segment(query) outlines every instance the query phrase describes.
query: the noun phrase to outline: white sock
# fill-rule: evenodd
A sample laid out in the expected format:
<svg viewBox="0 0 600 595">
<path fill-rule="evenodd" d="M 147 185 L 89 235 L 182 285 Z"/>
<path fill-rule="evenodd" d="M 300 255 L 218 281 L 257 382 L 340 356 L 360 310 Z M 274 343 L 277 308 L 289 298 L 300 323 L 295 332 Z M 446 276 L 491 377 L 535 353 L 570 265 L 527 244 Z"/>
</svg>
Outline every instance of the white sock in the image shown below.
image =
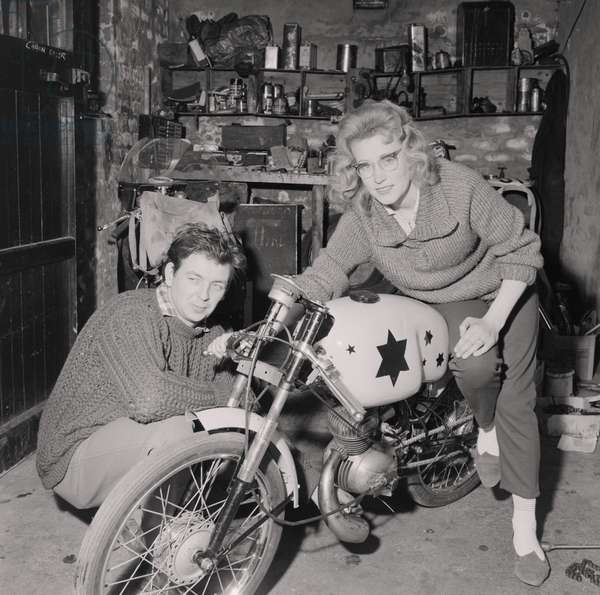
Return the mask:
<svg viewBox="0 0 600 595">
<path fill-rule="evenodd" d="M 479 454 L 488 453 L 494 456 L 499 456 L 499 448 L 495 426 L 489 430 L 485 430 L 479 427 L 477 441 L 477 450 Z"/>
<path fill-rule="evenodd" d="M 513 494 L 513 516 L 512 520 L 513 532 L 513 545 L 516 553 L 520 556 L 524 556 L 534 551 L 542 561 L 546 558 L 538 540 L 536 532 L 537 526 L 535 513 L 536 499 L 526 499 Z"/>
</svg>

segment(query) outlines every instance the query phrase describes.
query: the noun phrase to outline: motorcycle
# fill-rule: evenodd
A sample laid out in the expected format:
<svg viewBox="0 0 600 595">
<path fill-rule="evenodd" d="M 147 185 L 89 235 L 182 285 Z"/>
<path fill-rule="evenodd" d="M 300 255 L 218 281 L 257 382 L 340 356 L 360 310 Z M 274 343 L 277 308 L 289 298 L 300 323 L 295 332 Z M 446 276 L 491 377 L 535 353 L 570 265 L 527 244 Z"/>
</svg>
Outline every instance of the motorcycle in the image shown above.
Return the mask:
<svg viewBox="0 0 600 595">
<path fill-rule="evenodd" d="M 267 574 L 282 535 L 286 507 L 300 505 L 298 475 L 290 448 L 276 428 L 289 395 L 310 389 L 328 404 L 328 423 L 332 438 L 324 454 L 324 463 L 316 492 L 322 519 L 342 542 L 361 543 L 369 537 L 370 527 L 360 511 L 364 497 L 393 497 L 402 480 L 417 504 L 433 508 L 451 503 L 471 492 L 480 483 L 470 453 L 477 440 L 473 414 L 448 373 L 448 331 L 444 318 L 431 307 L 410 298 L 361 290 L 323 304 L 308 298 L 292 278 L 277 275 L 269 295 L 271 302 L 265 319 L 230 337 L 227 352 L 237 364 L 237 373 L 227 406 L 194 412 L 195 434 L 169 450 L 153 452 L 122 479 L 99 509 L 82 543 L 76 576 L 76 593 L 91 595 L 119 593 L 192 593 L 253 594 Z M 285 352 L 279 364 L 270 363 L 264 353 L 273 345 L 283 345 Z M 254 410 L 266 391 L 272 396 L 264 416 Z M 302 305 L 303 314 L 288 329 L 290 313 Z"/>
</svg>

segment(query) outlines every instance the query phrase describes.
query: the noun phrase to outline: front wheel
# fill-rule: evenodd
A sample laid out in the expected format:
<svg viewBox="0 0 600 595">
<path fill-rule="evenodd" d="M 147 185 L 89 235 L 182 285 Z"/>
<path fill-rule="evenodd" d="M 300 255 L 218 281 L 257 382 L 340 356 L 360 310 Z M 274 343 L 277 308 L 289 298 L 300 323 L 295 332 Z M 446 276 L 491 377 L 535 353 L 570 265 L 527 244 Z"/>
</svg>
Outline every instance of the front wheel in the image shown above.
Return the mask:
<svg viewBox="0 0 600 595">
<path fill-rule="evenodd" d="M 425 427 L 430 430 L 445 424 L 449 428 L 429 439 L 419 457 L 431 462 L 418 468 L 414 474 L 409 477 L 407 487 L 414 501 L 421 506 L 430 507 L 444 506 L 460 499 L 477 487 L 480 483 L 470 451 L 476 445 L 477 435 L 475 424 L 469 407 L 453 379 L 441 395 L 434 400 L 428 402 L 427 411 L 422 417 Z M 463 419 L 468 420 L 458 425 L 453 423 Z"/>
<path fill-rule="evenodd" d="M 285 499 L 286 494 L 280 470 L 272 459 L 265 459 L 261 465 L 226 533 L 220 554 L 214 563 L 203 563 L 202 552 L 208 545 L 217 518 L 227 498 L 229 485 L 236 472 L 244 451 L 244 436 L 236 433 L 209 435 L 203 433 L 194 435 L 179 444 L 140 463 L 117 484 L 97 513 L 85 536 L 81 547 L 76 577 L 76 594 L 81 595 L 106 595 L 147 593 L 200 594 L 251 594 L 256 590 L 270 566 L 281 536 L 281 526 L 264 514 L 263 510 L 271 510 Z"/>
</svg>

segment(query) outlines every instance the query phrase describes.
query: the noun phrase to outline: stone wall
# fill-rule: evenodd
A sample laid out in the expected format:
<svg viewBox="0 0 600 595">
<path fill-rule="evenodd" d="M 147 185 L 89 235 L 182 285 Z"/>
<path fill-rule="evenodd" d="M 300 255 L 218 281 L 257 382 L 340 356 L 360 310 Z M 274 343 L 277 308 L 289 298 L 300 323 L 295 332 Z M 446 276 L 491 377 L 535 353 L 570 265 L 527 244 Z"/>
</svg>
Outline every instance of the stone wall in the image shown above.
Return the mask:
<svg viewBox="0 0 600 595">
<path fill-rule="evenodd" d="M 88 135 L 94 139 L 96 147 L 96 161 L 94 165 L 96 182 L 96 225 L 101 225 L 115 219 L 120 214 L 120 204 L 117 198 L 117 177 L 122 160 L 137 139 L 138 115 L 158 108 L 161 104 L 157 48 L 157 44 L 167 39 L 168 0 L 116 0 L 100 3 L 99 59 L 100 91 L 107 97 L 103 110 L 108 116 L 87 125 L 92 129 Z M 97 234 L 94 265 L 96 280 L 96 306 L 100 306 L 117 292 L 117 250 L 108 230 Z"/>
<path fill-rule="evenodd" d="M 561 262 L 565 274 L 574 281 L 580 294 L 600 313 L 600 172 L 598 165 L 600 146 L 600 96 L 599 92 L 600 68 L 600 49 L 597 39 L 597 27 L 600 20 L 600 3 L 587 1 L 564 50 L 570 66 L 571 86 L 567 125 L 567 140 L 565 174 L 565 220 L 563 240 L 561 248 Z M 573 25 L 582 6 L 582 1 L 562 0 L 561 5 L 561 39 L 563 46 L 566 37 Z"/>
</svg>

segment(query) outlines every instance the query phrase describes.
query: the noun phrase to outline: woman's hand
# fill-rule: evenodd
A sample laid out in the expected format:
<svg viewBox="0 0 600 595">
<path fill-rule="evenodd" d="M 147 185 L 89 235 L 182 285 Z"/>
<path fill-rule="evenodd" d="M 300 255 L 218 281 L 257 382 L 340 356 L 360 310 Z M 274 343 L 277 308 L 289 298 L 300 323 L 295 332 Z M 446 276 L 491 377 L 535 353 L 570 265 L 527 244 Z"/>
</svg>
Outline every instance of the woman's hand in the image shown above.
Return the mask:
<svg viewBox="0 0 600 595">
<path fill-rule="evenodd" d="M 227 342 L 233 334 L 232 332 L 227 332 L 214 339 L 209 345 L 203 353 L 206 355 L 211 355 L 221 359 L 225 357 L 227 353 Z"/>
<path fill-rule="evenodd" d="M 466 317 L 459 326 L 460 338 L 454 349 L 454 356 L 460 358 L 467 358 L 471 356 L 479 356 L 490 350 L 498 341 L 500 329 L 495 324 L 484 318 Z"/>
</svg>

